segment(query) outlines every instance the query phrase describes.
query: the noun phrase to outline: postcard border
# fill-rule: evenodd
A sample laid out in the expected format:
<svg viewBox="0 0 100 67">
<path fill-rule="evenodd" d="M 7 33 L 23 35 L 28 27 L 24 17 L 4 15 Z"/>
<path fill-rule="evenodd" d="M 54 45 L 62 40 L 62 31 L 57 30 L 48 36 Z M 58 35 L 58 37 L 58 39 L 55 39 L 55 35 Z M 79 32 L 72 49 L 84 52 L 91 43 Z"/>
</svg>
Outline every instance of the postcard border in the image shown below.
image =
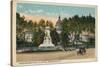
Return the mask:
<svg viewBox="0 0 100 67">
<path fill-rule="evenodd" d="M 30 1 L 11 1 L 11 66 L 24 65 L 28 65 L 26 64 L 20 64 L 16 62 L 16 4 L 19 3 L 28 3 L 41 4 L 52 5 L 65 6 L 71 6 L 84 7 L 94 7 L 95 9 L 96 14 L 95 12 L 96 17 L 95 15 L 96 18 L 95 23 L 96 21 L 95 26 L 95 47 L 96 45 L 95 50 L 95 59 L 92 60 L 92 58 L 91 61 L 97 61 L 98 51 L 97 52 L 98 44 L 98 31 L 97 33 L 98 29 L 97 25 L 98 23 L 98 17 L 97 13 L 98 15 L 98 10 L 97 5 L 93 5 L 81 4 L 75 4 L 67 3 L 63 3 L 49 2 L 44 2 Z M 68 62 L 67 61 L 66 59 L 66 62 L 63 62 L 59 62 L 62 63 L 69 63 L 83 62 L 91 62 L 89 61 L 91 59 L 82 61 L 81 60 L 83 59 L 76 61 L 72 60 L 72 61 L 73 62 L 69 61 L 71 62 Z M 46 64 L 57 64 L 57 62 L 52 63 L 48 62 L 49 63 L 43 63 Z M 27 64 L 30 65 L 35 65 L 33 64 Z M 41 63 L 38 63 L 39 66 Z"/>
</svg>

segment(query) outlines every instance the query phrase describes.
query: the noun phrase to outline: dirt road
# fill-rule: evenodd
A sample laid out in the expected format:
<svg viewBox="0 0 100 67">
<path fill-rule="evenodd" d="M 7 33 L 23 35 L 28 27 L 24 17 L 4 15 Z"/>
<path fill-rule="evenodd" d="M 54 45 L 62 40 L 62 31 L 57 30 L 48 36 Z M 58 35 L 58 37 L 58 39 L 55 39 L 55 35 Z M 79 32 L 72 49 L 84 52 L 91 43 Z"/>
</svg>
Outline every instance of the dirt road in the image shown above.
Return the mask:
<svg viewBox="0 0 100 67">
<path fill-rule="evenodd" d="M 27 61 L 25 62 L 32 61 L 44 61 L 57 60 L 64 60 L 77 59 L 84 59 L 95 58 L 95 49 L 93 48 L 89 49 L 86 49 L 87 51 L 85 55 L 77 55 L 76 51 L 62 51 L 48 52 L 39 52 L 35 53 L 37 52 L 33 53 L 17 53 L 16 58 L 17 56 L 17 62 L 23 62 Z"/>
</svg>

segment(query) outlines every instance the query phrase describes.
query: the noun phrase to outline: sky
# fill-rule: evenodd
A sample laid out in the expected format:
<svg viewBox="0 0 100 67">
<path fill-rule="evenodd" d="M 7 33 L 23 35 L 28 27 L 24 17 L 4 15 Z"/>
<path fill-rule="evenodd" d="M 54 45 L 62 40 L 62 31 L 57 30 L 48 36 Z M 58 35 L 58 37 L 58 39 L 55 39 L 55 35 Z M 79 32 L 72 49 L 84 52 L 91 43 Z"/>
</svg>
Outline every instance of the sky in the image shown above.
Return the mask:
<svg viewBox="0 0 100 67">
<path fill-rule="evenodd" d="M 75 15 L 84 16 L 82 15 L 87 16 L 90 14 L 91 14 L 91 16 L 95 17 L 95 8 L 93 7 L 85 7 L 71 6 L 66 6 L 52 5 L 40 4 L 26 3 L 17 3 L 17 7 L 16 10 L 17 8 L 16 12 L 28 15 L 35 16 L 41 16 L 54 17 L 58 17 L 59 15 L 63 17 L 67 17 L 67 18 L 71 17 Z"/>
</svg>

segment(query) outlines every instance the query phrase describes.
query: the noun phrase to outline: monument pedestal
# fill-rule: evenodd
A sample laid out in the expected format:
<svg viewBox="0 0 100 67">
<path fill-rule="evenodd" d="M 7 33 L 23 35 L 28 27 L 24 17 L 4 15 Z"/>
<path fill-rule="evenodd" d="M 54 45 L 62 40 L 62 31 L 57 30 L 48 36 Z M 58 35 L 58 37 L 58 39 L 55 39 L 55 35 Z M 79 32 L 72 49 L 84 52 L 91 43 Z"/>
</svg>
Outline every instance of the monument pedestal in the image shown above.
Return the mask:
<svg viewBox="0 0 100 67">
<path fill-rule="evenodd" d="M 53 43 L 52 45 L 51 38 L 45 37 L 43 44 L 40 44 L 39 48 L 40 47 L 48 47 L 46 48 L 51 47 L 55 47 L 55 45 Z"/>
</svg>

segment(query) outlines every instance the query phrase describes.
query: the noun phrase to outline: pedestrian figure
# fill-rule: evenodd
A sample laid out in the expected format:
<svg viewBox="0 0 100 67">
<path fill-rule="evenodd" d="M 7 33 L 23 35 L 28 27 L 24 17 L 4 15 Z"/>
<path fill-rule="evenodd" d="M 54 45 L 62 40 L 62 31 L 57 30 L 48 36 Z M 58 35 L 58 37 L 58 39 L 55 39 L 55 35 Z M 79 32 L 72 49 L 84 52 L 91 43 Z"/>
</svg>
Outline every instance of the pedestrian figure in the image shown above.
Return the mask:
<svg viewBox="0 0 100 67">
<path fill-rule="evenodd" d="M 77 55 L 84 55 L 86 52 L 86 48 L 84 47 L 78 47 L 80 48 L 76 49 Z"/>
<path fill-rule="evenodd" d="M 85 54 L 86 54 L 86 49 L 83 45 L 82 49 L 82 53 Z"/>
</svg>

